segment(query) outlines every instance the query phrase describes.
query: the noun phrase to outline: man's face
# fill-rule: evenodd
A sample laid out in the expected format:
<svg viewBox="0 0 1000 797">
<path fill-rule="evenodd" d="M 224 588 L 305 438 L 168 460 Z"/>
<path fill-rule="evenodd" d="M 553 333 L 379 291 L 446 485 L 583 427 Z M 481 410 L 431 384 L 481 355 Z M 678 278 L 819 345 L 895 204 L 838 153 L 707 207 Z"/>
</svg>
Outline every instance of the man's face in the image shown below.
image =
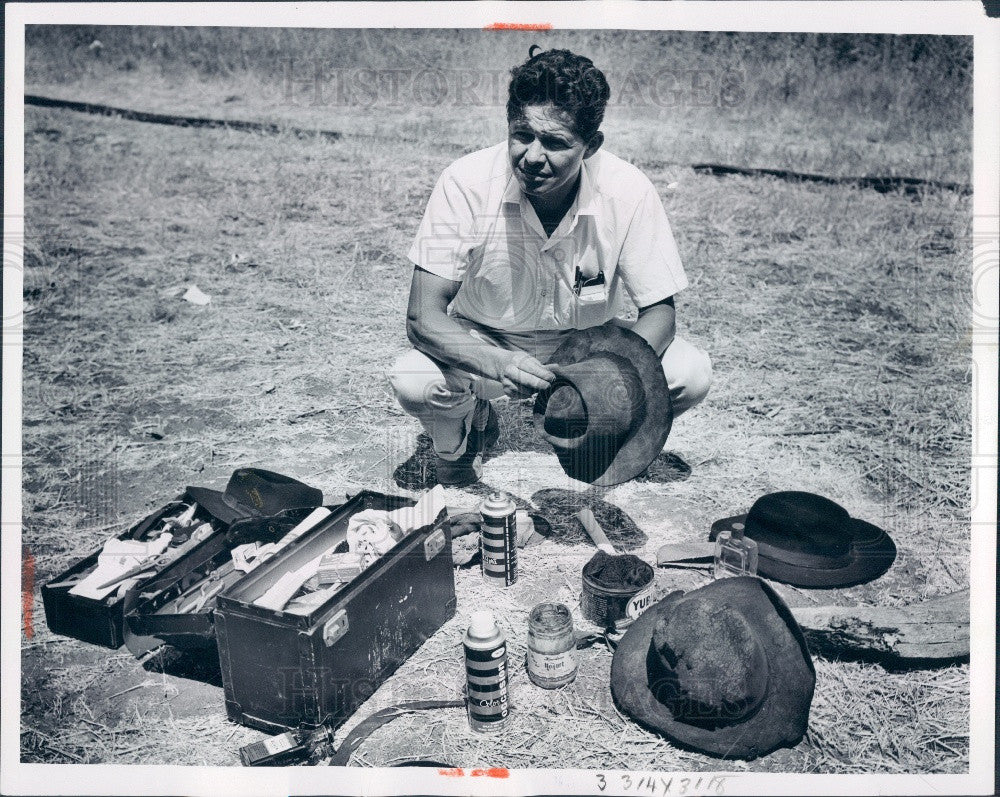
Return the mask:
<svg viewBox="0 0 1000 797">
<path fill-rule="evenodd" d="M 590 142 L 586 142 L 575 132 L 572 117 L 552 104 L 526 106 L 520 117 L 508 124 L 508 151 L 513 172 L 523 192 L 531 198 L 561 200 L 574 186 L 583 160 L 595 152 L 600 145 L 601 133 L 596 134 Z"/>
</svg>

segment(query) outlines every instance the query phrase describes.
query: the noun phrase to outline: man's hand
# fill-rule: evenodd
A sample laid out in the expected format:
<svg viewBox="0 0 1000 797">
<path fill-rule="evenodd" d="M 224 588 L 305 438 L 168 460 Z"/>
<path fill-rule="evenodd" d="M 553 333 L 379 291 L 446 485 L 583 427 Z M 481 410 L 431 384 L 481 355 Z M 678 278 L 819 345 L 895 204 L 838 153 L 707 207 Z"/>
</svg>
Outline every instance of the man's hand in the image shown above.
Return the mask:
<svg viewBox="0 0 1000 797">
<path fill-rule="evenodd" d="M 500 381 L 503 387 L 504 393 L 511 398 L 526 398 L 539 391 L 547 388 L 556 377 L 552 371 L 531 355 L 526 353 L 515 353 L 508 361 L 501 375 Z"/>
</svg>

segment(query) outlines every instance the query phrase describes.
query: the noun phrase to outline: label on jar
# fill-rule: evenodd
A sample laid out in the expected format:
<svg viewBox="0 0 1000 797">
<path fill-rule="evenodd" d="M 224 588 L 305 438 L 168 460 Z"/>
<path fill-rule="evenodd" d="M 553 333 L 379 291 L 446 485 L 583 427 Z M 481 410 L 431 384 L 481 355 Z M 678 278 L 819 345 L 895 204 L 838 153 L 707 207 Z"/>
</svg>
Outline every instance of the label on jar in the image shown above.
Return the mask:
<svg viewBox="0 0 1000 797">
<path fill-rule="evenodd" d="M 537 652 L 529 647 L 527 651 L 527 667 L 529 672 L 539 677 L 548 678 L 557 678 L 570 675 L 575 672 L 577 665 L 575 647 L 563 652 L 554 654 Z"/>
</svg>

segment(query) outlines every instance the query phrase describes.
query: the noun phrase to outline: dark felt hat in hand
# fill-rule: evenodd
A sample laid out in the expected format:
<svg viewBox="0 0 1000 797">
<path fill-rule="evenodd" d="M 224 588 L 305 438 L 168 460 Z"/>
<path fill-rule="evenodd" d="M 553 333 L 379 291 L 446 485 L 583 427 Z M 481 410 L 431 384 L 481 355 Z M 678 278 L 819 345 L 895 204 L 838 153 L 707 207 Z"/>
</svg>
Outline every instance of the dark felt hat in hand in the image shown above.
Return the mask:
<svg viewBox="0 0 1000 797">
<path fill-rule="evenodd" d="M 573 478 L 601 486 L 615 485 L 641 475 L 660 452 L 670 431 L 673 416 L 670 395 L 660 360 L 650 345 L 636 333 L 611 323 L 570 333 L 549 359 L 549 367 L 558 378 L 538 395 L 534 409 L 536 428 L 553 447 L 565 472 Z"/>
<path fill-rule="evenodd" d="M 187 492 L 189 496 L 215 518 L 228 525 L 239 519 L 270 517 L 288 509 L 320 506 L 322 502 L 322 492 L 288 476 L 257 468 L 242 468 L 234 471 L 224 492 L 201 487 L 188 487 Z"/>
<path fill-rule="evenodd" d="M 639 616 L 620 641 L 613 658 L 610 685 L 616 705 L 642 725 L 682 747 L 717 757 L 749 760 L 799 742 L 806 731 L 816 675 L 803 634 L 784 602 L 763 580 L 754 577 L 724 578 L 685 594 L 679 591 L 672 593 Z"/>
<path fill-rule="evenodd" d="M 889 535 L 877 526 L 851 517 L 845 508 L 831 500 L 812 493 L 796 491 L 770 493 L 758 499 L 748 513 L 719 520 L 712 525 L 710 539 L 714 540 L 721 531 L 742 528 L 745 535 L 756 542 L 758 547 L 758 573 L 768 578 L 797 586 L 820 588 L 846 587 L 873 580 L 886 572 L 895 559 L 896 547 Z"/>
</svg>

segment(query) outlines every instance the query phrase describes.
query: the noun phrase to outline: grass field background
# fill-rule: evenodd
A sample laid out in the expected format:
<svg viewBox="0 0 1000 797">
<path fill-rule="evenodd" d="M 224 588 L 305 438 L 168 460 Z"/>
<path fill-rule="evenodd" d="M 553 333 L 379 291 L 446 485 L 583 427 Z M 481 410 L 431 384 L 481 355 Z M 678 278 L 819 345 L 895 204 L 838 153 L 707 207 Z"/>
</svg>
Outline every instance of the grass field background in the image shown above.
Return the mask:
<svg viewBox="0 0 1000 797">
<path fill-rule="evenodd" d="M 404 257 L 435 178 L 452 159 L 503 137 L 503 107 L 486 88 L 536 42 L 585 52 L 610 73 L 614 98 L 605 122 L 608 149 L 641 164 L 664 198 L 691 284 L 678 298 L 679 329 L 712 354 L 716 381 L 707 402 L 681 419 L 647 477 L 598 492 L 564 477 L 552 453 L 533 438 L 529 403 L 502 403 L 500 446 L 485 466 L 484 480 L 550 512 L 539 491 L 566 490 L 565 501 L 602 499 L 623 509 L 645 533 L 647 559 L 663 543 L 701 539 L 714 519 L 747 509 L 757 496 L 776 489 L 814 489 L 891 532 L 900 552 L 895 567 L 875 583 L 832 593 L 781 588 L 788 602 L 897 605 L 967 587 L 969 539 L 971 199 L 933 190 L 914 197 L 837 187 L 697 175 L 688 166 L 700 161 L 856 175 L 901 175 L 966 182 L 971 180 L 971 42 L 954 38 L 584 32 L 521 33 L 36 27 L 27 31 L 27 92 L 153 111 L 266 121 L 341 131 L 342 140 L 165 127 L 31 107 L 25 108 L 24 555 L 34 574 L 34 621 L 22 640 L 22 754 L 23 760 L 236 765 L 238 747 L 262 735 L 226 722 L 219 686 L 169 674 L 177 669 L 50 635 L 36 587 L 189 483 L 221 487 L 233 468 L 251 464 L 290 473 L 323 489 L 329 501 L 364 487 L 396 493 L 391 472 L 414 452 L 418 426 L 395 405 L 383 372 L 406 343 L 403 316 L 411 268 Z M 574 685 L 553 693 L 535 689 L 515 666 L 512 731 L 487 743 L 470 735 L 460 709 L 402 718 L 379 731 L 354 757 L 358 765 L 383 765 L 420 755 L 462 766 L 718 769 L 719 761 L 679 751 L 620 716 L 609 701 L 609 651 L 590 649 Z M 807 739 L 795 749 L 725 769 L 815 772 L 959 772 L 968 769 L 968 666 L 905 671 L 816 657 L 817 685 Z M 578 612 L 580 570 L 593 551 L 578 530 L 564 523 L 556 537 L 523 552 L 521 581 L 494 601 L 517 656 L 523 655 L 528 610 L 541 599 L 561 599 Z M 459 696 L 461 630 L 483 593 L 477 569 L 459 569 L 459 613 L 387 682 L 337 736 L 380 706 L 411 698 Z M 701 575 L 659 571 L 658 592 L 704 584 Z M 449 87 L 439 103 L 413 86 L 436 72 Z M 205 308 L 182 302 L 175 289 L 194 283 L 213 299 Z M 448 490 L 449 504 L 472 507 L 482 490 Z M 627 94 L 629 75 L 660 75 L 659 102 L 638 76 Z M 399 93 L 392 95 L 388 69 L 398 69 Z M 668 77 L 677 101 L 664 105 Z"/>
</svg>

